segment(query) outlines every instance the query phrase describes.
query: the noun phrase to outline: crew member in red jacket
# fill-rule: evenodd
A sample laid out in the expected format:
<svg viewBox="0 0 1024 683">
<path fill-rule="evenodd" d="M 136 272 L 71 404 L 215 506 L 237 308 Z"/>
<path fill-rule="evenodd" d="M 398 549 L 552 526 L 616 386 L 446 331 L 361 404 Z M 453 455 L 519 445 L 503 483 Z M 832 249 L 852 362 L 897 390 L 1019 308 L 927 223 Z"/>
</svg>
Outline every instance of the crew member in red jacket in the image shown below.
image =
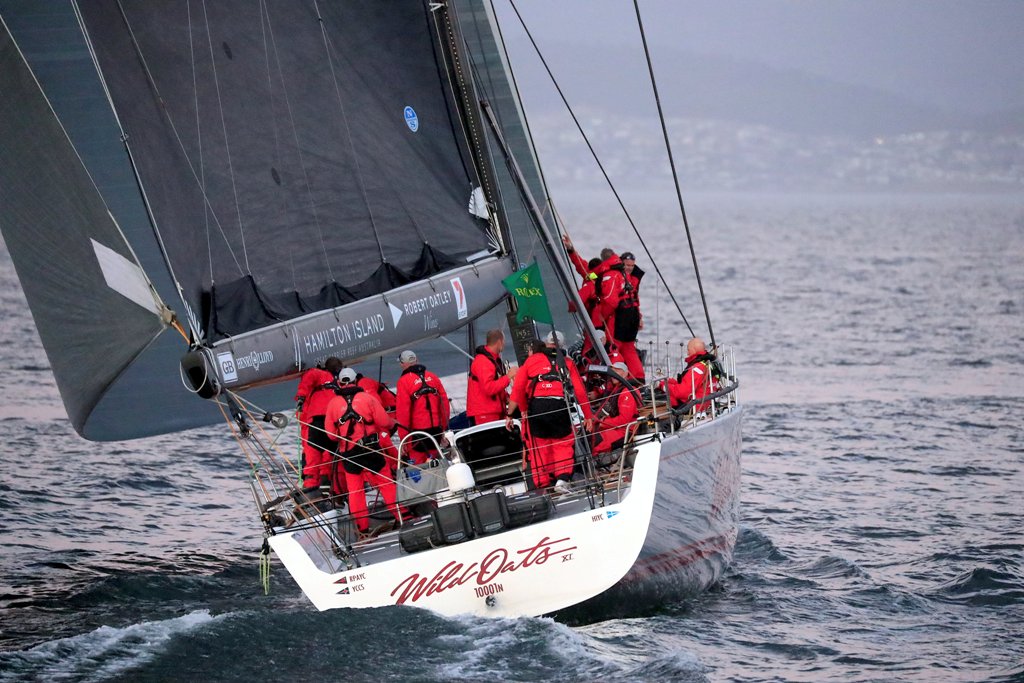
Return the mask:
<svg viewBox="0 0 1024 683">
<path fill-rule="evenodd" d="M 484 345 L 477 348 L 470 369 L 467 390 L 466 411 L 472 425 L 477 425 L 500 420 L 505 416 L 508 397 L 506 390 L 516 375 L 517 367 L 507 368 L 501 357 L 505 342 L 504 333 L 499 329 L 492 329 L 487 332 Z"/>
<path fill-rule="evenodd" d="M 539 348 L 529 356 L 514 380 L 506 425 L 510 430 L 512 426 L 511 415 L 517 407 L 522 411 L 524 428 L 524 444 L 535 488 L 544 488 L 554 485 L 559 491 L 568 491 L 574 465 L 575 435 L 566 400 L 567 389 L 570 396 L 576 395 L 589 427 L 592 415 L 583 383 L 575 367 L 561 348 L 564 344 L 564 337 L 559 331 L 548 335 L 543 348 Z M 565 371 L 569 376 L 569 387 L 565 387 Z"/>
<path fill-rule="evenodd" d="M 592 451 L 594 456 L 623 447 L 627 425 L 636 421 L 638 414 L 638 405 L 632 389 L 628 386 L 629 374 L 627 366 L 624 362 L 616 362 L 611 367 L 623 378 L 623 382 L 610 377 L 607 388 L 608 392 L 603 398 L 594 420 L 594 443 Z"/>
<path fill-rule="evenodd" d="M 703 398 L 716 390 L 714 379 L 712 375 L 712 365 L 716 356 L 707 352 L 704 342 L 698 338 L 692 338 L 687 345 L 687 356 L 684 361 L 686 365 L 684 371 L 676 378 L 669 378 L 667 382 L 666 391 L 670 399 L 670 405 L 675 408 L 691 400 Z M 705 401 L 694 405 L 693 412 L 702 412 L 708 409 L 710 402 Z"/>
<path fill-rule="evenodd" d="M 385 383 L 379 382 L 370 377 L 357 373 L 357 385 L 361 387 L 364 391 L 374 396 L 379 400 L 387 412 L 394 412 L 396 405 L 396 395 Z"/>
<path fill-rule="evenodd" d="M 602 254 L 602 263 L 594 270 L 598 277 L 599 302 L 595 310 L 595 317 L 600 321 L 603 328 L 610 339 L 618 341 L 615 329 L 616 313 L 625 283 L 619 256 L 609 249 L 603 249 Z M 610 253 L 606 258 L 605 253 Z"/>
<path fill-rule="evenodd" d="M 394 476 L 398 455 L 390 437 L 393 421 L 378 400 L 356 384 L 356 372 L 349 367 L 339 372 L 337 393 L 328 406 L 325 418 L 328 432 L 335 441 L 339 462 L 338 477 L 345 480 L 348 491 L 349 511 L 362 538 L 370 531 L 364 484 L 369 484 L 378 490 L 397 521 L 401 521 L 397 500 L 397 489 Z M 400 514 L 409 514 L 404 508 Z"/>
<path fill-rule="evenodd" d="M 632 252 L 625 252 L 620 255 L 622 273 L 621 290 L 615 309 L 614 339 L 632 376 L 641 382 L 645 380 L 645 372 L 636 349 L 636 341 L 639 330 L 643 329 L 643 316 L 640 310 L 639 293 L 640 282 L 645 272 L 635 265 L 635 258 Z"/>
<path fill-rule="evenodd" d="M 562 241 L 571 262 L 583 279 L 583 283 L 577 292 L 595 328 L 602 328 L 603 322 L 599 315 L 598 306 L 600 302 L 599 277 L 595 272 L 602 263 L 602 258 L 595 258 L 587 262 L 575 249 L 568 235 L 562 235 Z M 613 254 L 612 249 L 606 249 L 601 253 L 606 257 Z M 575 305 L 570 301 L 569 312 L 575 312 Z"/>
<path fill-rule="evenodd" d="M 395 418 L 398 425 L 398 436 L 401 440 L 411 431 L 421 431 L 439 437 L 448 427 L 450 412 L 449 398 L 439 378 L 419 363 L 416 354 L 410 350 L 404 350 L 398 359 L 403 371 L 396 385 L 397 401 Z M 422 464 L 430 457 L 437 454 L 432 439 L 420 436 L 408 440 L 406 453 L 414 464 Z"/>
<path fill-rule="evenodd" d="M 325 362 L 323 369 L 317 367 L 309 368 L 303 373 L 295 395 L 297 418 L 300 423 L 300 433 L 304 457 L 303 474 L 303 486 L 308 488 L 320 485 L 330 485 L 334 444 L 325 429 L 325 415 L 328 404 L 335 396 L 334 392 L 336 376 L 343 366 L 341 360 L 335 357 L 329 357 Z M 343 489 L 334 493 L 344 493 Z"/>
</svg>

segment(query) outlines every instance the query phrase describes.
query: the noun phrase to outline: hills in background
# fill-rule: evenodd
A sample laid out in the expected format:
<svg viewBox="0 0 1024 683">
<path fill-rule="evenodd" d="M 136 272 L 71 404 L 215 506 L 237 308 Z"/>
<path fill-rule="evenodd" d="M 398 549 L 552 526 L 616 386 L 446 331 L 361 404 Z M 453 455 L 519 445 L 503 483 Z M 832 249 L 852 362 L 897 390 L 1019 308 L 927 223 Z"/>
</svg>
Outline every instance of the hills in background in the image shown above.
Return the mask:
<svg viewBox="0 0 1024 683">
<path fill-rule="evenodd" d="M 780 69 L 755 62 L 691 52 L 675 48 L 659 48 L 654 58 L 660 93 L 667 113 L 681 118 L 710 119 L 769 126 L 790 133 L 818 135 L 822 134 L 870 137 L 945 130 L 993 134 L 1024 134 L 1024 107 L 978 113 L 971 108 L 960 110 L 925 103 L 880 88 L 846 83 L 792 69 Z M 655 109 L 645 64 L 634 49 L 569 44 L 559 46 L 559 53 L 571 57 L 559 59 L 557 77 L 569 97 L 575 88 L 580 102 L 571 104 L 619 116 Z M 562 105 L 548 85 L 548 91 L 533 102 L 541 112 L 552 113 Z"/>
<path fill-rule="evenodd" d="M 1019 75 L 1021 49 L 1016 27 L 1024 31 L 1024 5 L 1002 2 L 968 5 L 941 0 L 927 6 L 920 3 L 840 0 L 822 5 L 765 1 L 757 3 L 647 0 L 644 4 L 658 86 L 682 180 L 689 186 L 709 189 L 1014 191 L 1024 190 L 1024 81 Z M 553 5 L 520 2 L 541 49 L 616 183 L 640 187 L 668 173 L 664 147 L 634 17 L 617 3 L 604 0 Z M 506 13 L 504 33 L 546 174 L 557 179 L 603 183 L 573 124 L 521 30 Z"/>
</svg>

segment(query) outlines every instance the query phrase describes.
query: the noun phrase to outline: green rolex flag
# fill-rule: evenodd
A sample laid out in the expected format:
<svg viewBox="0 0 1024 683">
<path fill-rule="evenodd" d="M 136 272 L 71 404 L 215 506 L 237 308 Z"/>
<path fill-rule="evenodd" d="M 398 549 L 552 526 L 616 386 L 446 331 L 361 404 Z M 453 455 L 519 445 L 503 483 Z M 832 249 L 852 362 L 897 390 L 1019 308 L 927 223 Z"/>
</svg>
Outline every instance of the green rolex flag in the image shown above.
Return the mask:
<svg viewBox="0 0 1024 683">
<path fill-rule="evenodd" d="M 526 317 L 538 322 L 553 324 L 552 316 L 549 310 L 538 263 L 535 262 L 529 266 L 503 279 L 503 284 L 517 302 L 516 322 L 522 322 Z"/>
</svg>

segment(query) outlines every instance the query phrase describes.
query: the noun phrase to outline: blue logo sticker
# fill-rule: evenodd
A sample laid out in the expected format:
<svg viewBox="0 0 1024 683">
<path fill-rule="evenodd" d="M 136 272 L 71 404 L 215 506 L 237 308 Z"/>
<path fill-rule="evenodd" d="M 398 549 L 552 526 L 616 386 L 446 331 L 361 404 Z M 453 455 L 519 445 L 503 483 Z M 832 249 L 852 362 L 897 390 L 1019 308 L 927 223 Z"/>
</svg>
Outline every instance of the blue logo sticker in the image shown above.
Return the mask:
<svg viewBox="0 0 1024 683">
<path fill-rule="evenodd" d="M 404 109 L 404 116 L 406 124 L 412 132 L 417 132 L 419 125 L 418 117 L 414 109 L 410 106 L 406 106 Z"/>
<path fill-rule="evenodd" d="M 609 519 L 619 514 L 619 512 L 617 511 L 607 511 L 606 514 L 608 519 Z"/>
</svg>

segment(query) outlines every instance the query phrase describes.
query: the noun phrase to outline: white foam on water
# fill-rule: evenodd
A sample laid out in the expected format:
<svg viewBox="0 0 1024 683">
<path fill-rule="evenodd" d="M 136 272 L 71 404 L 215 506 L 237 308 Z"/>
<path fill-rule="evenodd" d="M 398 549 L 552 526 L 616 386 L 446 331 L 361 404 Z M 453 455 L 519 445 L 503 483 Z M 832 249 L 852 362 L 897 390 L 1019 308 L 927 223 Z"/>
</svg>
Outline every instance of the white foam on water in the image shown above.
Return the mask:
<svg viewBox="0 0 1024 683">
<path fill-rule="evenodd" d="M 35 679 L 99 681 L 143 664 L 152 659 L 173 638 L 206 626 L 226 616 L 213 616 L 206 610 L 200 610 L 172 619 L 139 623 L 119 628 L 103 626 L 91 632 L 44 643 L 25 651 L 5 654 L 2 659 L 4 671 L 0 675 L 0 681 L 29 680 Z"/>
<path fill-rule="evenodd" d="M 437 668 L 433 677 L 458 680 L 488 677 L 503 680 L 519 678 L 523 673 L 519 665 L 526 656 L 551 669 L 552 677 L 558 678 L 558 669 L 607 674 L 622 670 L 591 645 L 589 636 L 549 618 L 496 619 L 467 616 L 450 618 L 464 628 L 463 632 L 438 636 L 437 640 L 445 645 L 451 656 L 449 662 Z M 537 650 L 532 657 L 523 650 Z"/>
</svg>

